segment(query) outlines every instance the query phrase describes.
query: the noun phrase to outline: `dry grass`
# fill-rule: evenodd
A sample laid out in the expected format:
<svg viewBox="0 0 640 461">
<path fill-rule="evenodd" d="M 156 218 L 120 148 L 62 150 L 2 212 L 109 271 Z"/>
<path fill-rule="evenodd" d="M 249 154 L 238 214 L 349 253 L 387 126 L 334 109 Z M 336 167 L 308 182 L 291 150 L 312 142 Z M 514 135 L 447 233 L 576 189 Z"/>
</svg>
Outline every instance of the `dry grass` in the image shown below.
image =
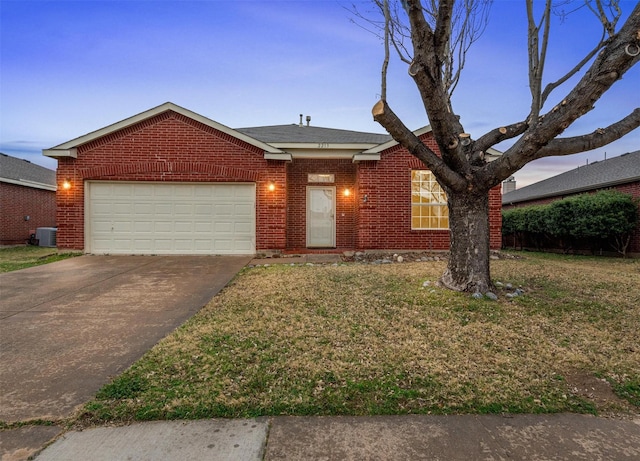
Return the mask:
<svg viewBox="0 0 640 461">
<path fill-rule="evenodd" d="M 0 273 L 13 271 L 50 263 L 65 259 L 79 255 L 78 253 L 58 253 L 57 249 L 53 248 L 23 245 L 19 246 L 0 248 Z"/>
<path fill-rule="evenodd" d="M 544 412 L 638 413 L 640 376 L 640 264 L 635 261 L 531 255 L 524 259 L 493 261 L 493 279 L 524 286 L 527 294 L 510 301 L 502 295 L 499 301 L 479 300 L 432 286 L 423 287 L 424 280 L 435 281 L 444 269 L 444 263 L 407 263 L 390 265 L 278 266 L 247 269 L 193 319 L 150 351 L 143 359 L 99 393 L 98 398 L 87 406 L 85 420 L 121 420 L 293 414 L 354 414 Z M 592 393 L 580 386 L 589 379 L 605 384 Z M 628 401 L 615 396 L 612 388 Z"/>
</svg>

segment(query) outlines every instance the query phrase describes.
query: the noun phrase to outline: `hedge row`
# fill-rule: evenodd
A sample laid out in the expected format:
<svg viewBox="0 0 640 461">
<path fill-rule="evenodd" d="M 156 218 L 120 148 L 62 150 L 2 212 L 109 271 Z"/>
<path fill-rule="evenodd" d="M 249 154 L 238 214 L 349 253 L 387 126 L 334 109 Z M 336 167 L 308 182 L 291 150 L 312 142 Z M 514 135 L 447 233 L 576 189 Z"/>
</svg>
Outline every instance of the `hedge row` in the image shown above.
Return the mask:
<svg viewBox="0 0 640 461">
<path fill-rule="evenodd" d="M 546 205 L 539 205 L 503 210 L 503 221 L 502 230 L 503 236 L 512 236 L 515 246 L 532 245 L 539 249 L 550 248 L 561 248 L 567 251 L 573 248 L 587 245 L 593 250 L 599 246 L 606 244 L 625 256 L 631 234 L 638 222 L 638 203 L 629 195 L 614 191 L 602 191 L 594 194 L 583 194 L 556 201 Z"/>
</svg>

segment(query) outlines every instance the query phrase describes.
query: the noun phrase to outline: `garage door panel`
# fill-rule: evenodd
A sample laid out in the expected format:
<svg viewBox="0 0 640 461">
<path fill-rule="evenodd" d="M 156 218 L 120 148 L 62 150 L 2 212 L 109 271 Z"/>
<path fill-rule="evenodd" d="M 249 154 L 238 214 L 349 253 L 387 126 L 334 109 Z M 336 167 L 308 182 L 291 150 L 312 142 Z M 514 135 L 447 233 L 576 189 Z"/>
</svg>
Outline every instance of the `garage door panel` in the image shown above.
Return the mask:
<svg viewBox="0 0 640 461">
<path fill-rule="evenodd" d="M 194 214 L 197 216 L 207 216 L 207 217 L 212 215 L 214 207 L 210 204 L 199 204 L 194 206 Z"/>
<path fill-rule="evenodd" d="M 177 215 L 183 215 L 192 216 L 194 213 L 194 209 L 193 205 L 185 203 L 176 203 L 174 207 L 174 214 Z"/>
<path fill-rule="evenodd" d="M 131 188 L 126 190 L 132 191 L 133 195 L 137 197 L 151 197 L 154 195 L 154 191 L 155 187 L 151 184 L 136 184 Z M 120 188 L 119 185 L 114 184 L 114 187 L 118 189 Z"/>
<path fill-rule="evenodd" d="M 150 183 L 137 183 L 99 182 L 91 181 L 89 185 L 87 208 L 88 251 L 95 253 L 127 254 L 255 254 L 255 188 L 254 184 Z"/>
<path fill-rule="evenodd" d="M 234 233 L 244 235 L 253 234 L 253 227 L 245 223 L 235 223 L 234 226 Z"/>
<path fill-rule="evenodd" d="M 211 234 L 213 231 L 213 226 L 211 222 L 196 222 L 195 225 L 195 232 L 199 234 Z"/>
<path fill-rule="evenodd" d="M 134 230 L 136 233 L 143 232 L 153 232 L 154 228 L 155 227 L 153 222 L 151 221 L 136 221 L 134 224 Z"/>
<path fill-rule="evenodd" d="M 169 221 L 154 221 L 154 233 L 169 233 L 173 232 L 173 222 Z"/>
</svg>

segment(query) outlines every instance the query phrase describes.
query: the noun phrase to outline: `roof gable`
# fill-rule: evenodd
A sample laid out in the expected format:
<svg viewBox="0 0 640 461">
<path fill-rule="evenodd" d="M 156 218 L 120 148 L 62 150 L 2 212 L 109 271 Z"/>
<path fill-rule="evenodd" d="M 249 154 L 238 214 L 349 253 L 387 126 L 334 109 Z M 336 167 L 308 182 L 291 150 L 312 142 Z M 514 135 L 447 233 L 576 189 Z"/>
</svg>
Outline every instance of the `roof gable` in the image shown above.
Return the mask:
<svg viewBox="0 0 640 461">
<path fill-rule="evenodd" d="M 51 157 L 77 157 L 77 148 L 81 145 L 85 144 L 161 114 L 168 111 L 172 111 L 201 123 L 261 149 L 268 153 L 281 155 L 282 151 L 254 138 L 186 109 L 169 102 L 161 105 L 108 126 L 71 140 L 49 149 L 43 150 L 43 155 Z"/>
<path fill-rule="evenodd" d="M 503 195 L 502 204 L 514 203 L 582 192 L 631 182 L 640 181 L 640 150 L 604 160 L 592 163 L 516 190 Z"/>
<path fill-rule="evenodd" d="M 22 185 L 22 186 L 55 191 L 56 189 L 56 172 L 47 168 L 32 163 L 26 160 L 0 153 L 0 182 Z"/>
</svg>

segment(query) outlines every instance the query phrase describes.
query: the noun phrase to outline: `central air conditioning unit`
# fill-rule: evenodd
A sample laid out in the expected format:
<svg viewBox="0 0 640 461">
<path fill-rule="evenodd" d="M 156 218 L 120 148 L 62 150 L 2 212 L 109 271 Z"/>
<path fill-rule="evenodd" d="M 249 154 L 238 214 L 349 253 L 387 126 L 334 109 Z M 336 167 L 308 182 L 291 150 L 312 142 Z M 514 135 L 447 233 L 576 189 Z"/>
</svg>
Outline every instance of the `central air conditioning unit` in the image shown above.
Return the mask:
<svg viewBox="0 0 640 461">
<path fill-rule="evenodd" d="M 38 246 L 45 247 L 56 247 L 57 241 L 56 243 L 57 228 L 53 227 L 42 227 L 36 229 L 36 239 L 39 241 Z"/>
</svg>

